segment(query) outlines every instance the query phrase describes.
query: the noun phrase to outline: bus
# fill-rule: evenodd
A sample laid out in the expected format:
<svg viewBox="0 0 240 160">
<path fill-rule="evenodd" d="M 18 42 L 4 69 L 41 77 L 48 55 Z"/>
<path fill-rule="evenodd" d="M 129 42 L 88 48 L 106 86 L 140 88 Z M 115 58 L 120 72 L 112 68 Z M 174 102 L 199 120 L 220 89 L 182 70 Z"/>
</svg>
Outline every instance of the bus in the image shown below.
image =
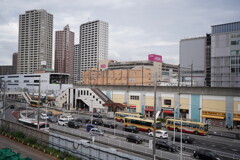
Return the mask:
<svg viewBox="0 0 240 160">
<path fill-rule="evenodd" d="M 38 101 L 34 100 L 30 100 L 29 103 L 29 105 L 33 107 L 37 107 L 38 105 Z M 42 103 L 41 101 L 39 105 L 42 105 Z"/>
<path fill-rule="evenodd" d="M 190 121 L 174 119 L 167 119 L 166 122 L 166 128 L 168 128 L 168 129 L 173 131 L 174 129 L 174 121 L 175 123 L 175 131 L 177 132 L 181 131 L 183 132 L 190 133 L 198 135 L 206 135 L 208 132 L 208 124 L 199 122 Z"/>
<path fill-rule="evenodd" d="M 136 126 L 139 130 L 144 131 L 150 132 L 154 130 L 154 120 L 146 119 L 131 117 L 125 117 L 124 124 L 125 128 L 127 126 Z M 159 129 L 161 129 L 161 122 L 157 121 L 156 122 L 156 130 Z"/>
<path fill-rule="evenodd" d="M 114 118 L 115 120 L 120 122 L 124 122 L 124 118 L 127 117 L 133 117 L 140 118 L 144 118 L 144 116 L 139 113 L 134 113 L 120 112 L 116 112 Z"/>
<path fill-rule="evenodd" d="M 35 128 L 41 130 L 48 130 L 49 128 L 49 123 L 47 122 L 39 121 L 39 125 L 38 122 L 36 119 L 28 118 L 21 118 L 17 120 L 19 121 L 18 122 L 27 126 Z"/>
</svg>

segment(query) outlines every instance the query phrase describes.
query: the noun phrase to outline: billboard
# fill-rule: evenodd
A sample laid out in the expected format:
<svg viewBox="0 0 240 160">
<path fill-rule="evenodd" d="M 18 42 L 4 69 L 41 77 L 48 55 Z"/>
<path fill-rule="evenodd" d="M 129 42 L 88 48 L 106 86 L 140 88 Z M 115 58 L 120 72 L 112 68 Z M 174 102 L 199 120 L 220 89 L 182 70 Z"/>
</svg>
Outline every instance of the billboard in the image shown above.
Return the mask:
<svg viewBox="0 0 240 160">
<path fill-rule="evenodd" d="M 162 62 L 162 56 L 160 55 L 153 54 L 149 54 L 148 56 L 148 60 L 151 61 L 158 62 Z"/>
<path fill-rule="evenodd" d="M 101 63 L 100 68 L 106 68 L 106 64 L 102 64 Z"/>
</svg>

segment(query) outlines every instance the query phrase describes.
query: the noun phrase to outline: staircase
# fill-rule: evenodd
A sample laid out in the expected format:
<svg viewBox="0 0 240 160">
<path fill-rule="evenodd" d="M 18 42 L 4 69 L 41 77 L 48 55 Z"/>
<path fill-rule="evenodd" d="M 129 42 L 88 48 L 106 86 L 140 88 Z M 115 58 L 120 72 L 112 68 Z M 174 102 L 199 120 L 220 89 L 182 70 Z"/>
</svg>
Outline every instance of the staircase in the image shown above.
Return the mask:
<svg viewBox="0 0 240 160">
<path fill-rule="evenodd" d="M 98 88 L 91 88 L 92 91 L 100 98 L 106 103 L 113 103 L 111 99 L 107 96 Z"/>
<path fill-rule="evenodd" d="M 27 103 L 29 103 L 30 100 L 31 102 L 31 98 L 27 92 L 21 92 L 22 96 L 23 96 Z"/>
<path fill-rule="evenodd" d="M 62 93 L 57 96 L 56 101 L 56 106 L 60 107 L 61 108 L 62 108 L 64 103 L 67 103 L 68 89 L 66 89 L 66 90 L 62 92 Z"/>
</svg>

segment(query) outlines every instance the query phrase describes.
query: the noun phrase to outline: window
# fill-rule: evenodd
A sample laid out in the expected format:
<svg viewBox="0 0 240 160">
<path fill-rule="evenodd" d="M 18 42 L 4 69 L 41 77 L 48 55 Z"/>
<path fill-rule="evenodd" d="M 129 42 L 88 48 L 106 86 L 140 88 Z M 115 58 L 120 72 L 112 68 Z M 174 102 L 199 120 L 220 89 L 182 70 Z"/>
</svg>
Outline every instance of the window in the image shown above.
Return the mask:
<svg viewBox="0 0 240 160">
<path fill-rule="evenodd" d="M 164 99 L 164 105 L 171 105 L 171 100 L 169 99 Z"/>
<path fill-rule="evenodd" d="M 139 96 L 130 96 L 130 99 L 133 100 L 139 100 Z"/>
<path fill-rule="evenodd" d="M 24 80 L 24 83 L 28 83 L 30 81 L 28 80 Z"/>
</svg>

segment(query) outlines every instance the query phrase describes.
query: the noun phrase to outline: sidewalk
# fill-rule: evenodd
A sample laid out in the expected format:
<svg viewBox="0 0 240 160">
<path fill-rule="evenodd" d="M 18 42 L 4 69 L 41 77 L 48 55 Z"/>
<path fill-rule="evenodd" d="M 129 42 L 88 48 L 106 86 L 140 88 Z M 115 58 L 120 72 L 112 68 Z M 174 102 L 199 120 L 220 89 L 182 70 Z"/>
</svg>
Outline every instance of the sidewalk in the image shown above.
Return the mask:
<svg viewBox="0 0 240 160">
<path fill-rule="evenodd" d="M 224 127 L 220 127 L 210 126 L 209 129 L 209 135 L 212 135 L 224 137 L 236 139 L 240 139 L 240 129 L 235 129 L 237 128 L 232 129 L 228 129 Z"/>
</svg>

